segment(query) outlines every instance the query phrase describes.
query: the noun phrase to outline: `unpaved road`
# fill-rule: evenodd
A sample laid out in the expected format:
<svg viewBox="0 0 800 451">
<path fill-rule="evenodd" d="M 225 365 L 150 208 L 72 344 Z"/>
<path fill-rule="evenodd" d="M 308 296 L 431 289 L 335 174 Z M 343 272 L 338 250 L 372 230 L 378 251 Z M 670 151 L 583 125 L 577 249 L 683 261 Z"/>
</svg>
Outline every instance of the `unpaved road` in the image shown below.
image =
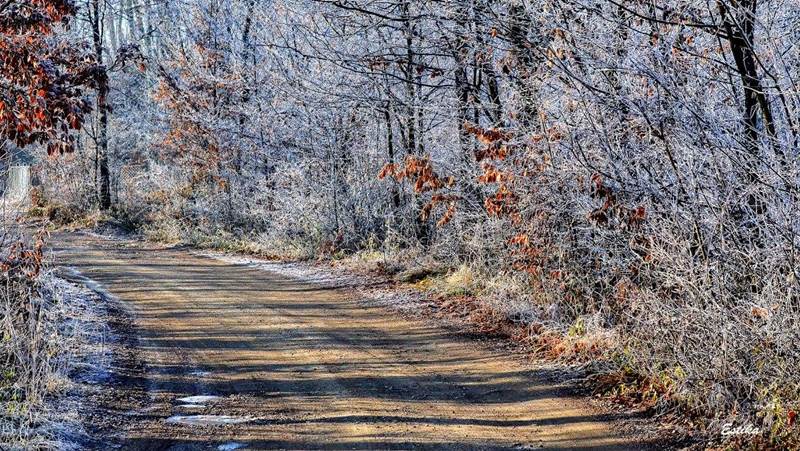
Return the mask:
<svg viewBox="0 0 800 451">
<path fill-rule="evenodd" d="M 131 320 L 117 318 L 115 328 L 123 337 L 124 355 L 116 357 L 112 376 L 95 402 L 101 404 L 85 415 L 90 431 L 98 437 L 89 446 L 101 449 L 232 449 L 240 445 L 252 449 L 504 449 L 643 449 L 646 445 L 622 434 L 619 421 L 599 414 L 547 378 L 547 374 L 475 340 L 459 337 L 425 321 L 404 318 L 389 310 L 368 305 L 346 290 L 321 289 L 310 283 L 243 266 L 236 266 L 178 249 L 167 249 L 132 241 L 113 241 L 81 234 L 64 234 L 53 237 L 57 263 L 69 266 L 103 286 L 130 311 Z M 183 399 L 195 395 L 210 395 L 218 398 Z"/>
</svg>

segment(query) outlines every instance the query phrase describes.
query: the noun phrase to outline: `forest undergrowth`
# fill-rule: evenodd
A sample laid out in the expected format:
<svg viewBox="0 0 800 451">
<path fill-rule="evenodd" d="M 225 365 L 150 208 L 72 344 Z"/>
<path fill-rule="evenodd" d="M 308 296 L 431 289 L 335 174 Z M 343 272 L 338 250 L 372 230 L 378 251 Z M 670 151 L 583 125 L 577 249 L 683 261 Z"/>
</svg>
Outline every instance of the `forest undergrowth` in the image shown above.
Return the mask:
<svg viewBox="0 0 800 451">
<path fill-rule="evenodd" d="M 79 380 L 88 381 L 104 368 L 105 351 L 103 346 L 106 330 L 102 313 L 104 307 L 101 299 L 90 292 L 57 276 L 50 268 L 43 250 L 45 236 L 43 232 L 32 238 L 19 233 L 19 228 L 13 225 L 5 228 L 3 247 L 5 254 L 0 259 L 0 325 L 2 336 L 0 347 L 0 441 L 3 449 L 19 450 L 42 449 L 81 449 L 79 444 L 85 435 L 79 413 L 85 392 Z"/>
</svg>

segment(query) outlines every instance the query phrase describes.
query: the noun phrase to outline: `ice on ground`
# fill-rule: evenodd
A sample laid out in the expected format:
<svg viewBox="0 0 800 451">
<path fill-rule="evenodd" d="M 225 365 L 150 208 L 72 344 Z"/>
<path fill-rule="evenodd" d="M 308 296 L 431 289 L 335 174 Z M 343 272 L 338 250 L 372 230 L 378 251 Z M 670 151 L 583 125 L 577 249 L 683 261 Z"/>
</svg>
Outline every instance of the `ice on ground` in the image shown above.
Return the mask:
<svg viewBox="0 0 800 451">
<path fill-rule="evenodd" d="M 209 395 L 199 395 L 195 396 L 190 396 L 176 399 L 177 401 L 188 404 L 200 404 L 205 403 L 219 399 L 219 396 Z"/>
<path fill-rule="evenodd" d="M 231 442 L 225 444 L 219 445 L 217 449 L 220 451 L 232 451 L 244 448 L 248 445 L 244 444 L 235 442 Z"/>
</svg>

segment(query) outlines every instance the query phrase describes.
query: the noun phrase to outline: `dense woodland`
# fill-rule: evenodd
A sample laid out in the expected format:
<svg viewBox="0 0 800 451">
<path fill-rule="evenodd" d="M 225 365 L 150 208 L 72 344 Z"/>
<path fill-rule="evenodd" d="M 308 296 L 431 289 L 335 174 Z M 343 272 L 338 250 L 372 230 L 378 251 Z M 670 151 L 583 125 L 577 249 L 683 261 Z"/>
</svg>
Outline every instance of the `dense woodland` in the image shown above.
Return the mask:
<svg viewBox="0 0 800 451">
<path fill-rule="evenodd" d="M 390 273 L 412 266 L 441 267 L 467 281 L 457 294 L 477 298 L 516 323 L 529 324 L 538 350 L 561 359 L 590 360 L 598 374 L 612 374 L 616 396 L 648 404 L 661 412 L 686 412 L 710 420 L 750 419 L 775 443 L 794 441 L 798 386 L 800 203 L 800 146 L 800 3 L 780 0 L 618 0 L 182 0 L 0 0 L 0 146 L 36 151 L 34 210 L 66 223 L 99 211 L 156 240 L 240 249 L 288 258 L 374 258 Z"/>
</svg>

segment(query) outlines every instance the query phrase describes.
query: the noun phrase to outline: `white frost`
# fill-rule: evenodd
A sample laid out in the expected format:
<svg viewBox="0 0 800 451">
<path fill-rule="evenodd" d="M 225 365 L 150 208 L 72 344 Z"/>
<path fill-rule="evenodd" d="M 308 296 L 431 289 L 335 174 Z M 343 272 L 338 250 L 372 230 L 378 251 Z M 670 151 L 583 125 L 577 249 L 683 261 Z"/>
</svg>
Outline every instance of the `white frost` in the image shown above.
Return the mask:
<svg viewBox="0 0 800 451">
<path fill-rule="evenodd" d="M 199 404 L 208 402 L 213 401 L 219 399 L 219 396 L 209 395 L 199 395 L 195 396 L 191 396 L 180 398 L 177 400 L 183 403 L 190 404 Z"/>
<path fill-rule="evenodd" d="M 247 446 L 246 444 L 239 443 L 235 442 L 232 442 L 220 445 L 219 445 L 217 449 L 221 451 L 231 451 L 241 449 Z"/>
</svg>

